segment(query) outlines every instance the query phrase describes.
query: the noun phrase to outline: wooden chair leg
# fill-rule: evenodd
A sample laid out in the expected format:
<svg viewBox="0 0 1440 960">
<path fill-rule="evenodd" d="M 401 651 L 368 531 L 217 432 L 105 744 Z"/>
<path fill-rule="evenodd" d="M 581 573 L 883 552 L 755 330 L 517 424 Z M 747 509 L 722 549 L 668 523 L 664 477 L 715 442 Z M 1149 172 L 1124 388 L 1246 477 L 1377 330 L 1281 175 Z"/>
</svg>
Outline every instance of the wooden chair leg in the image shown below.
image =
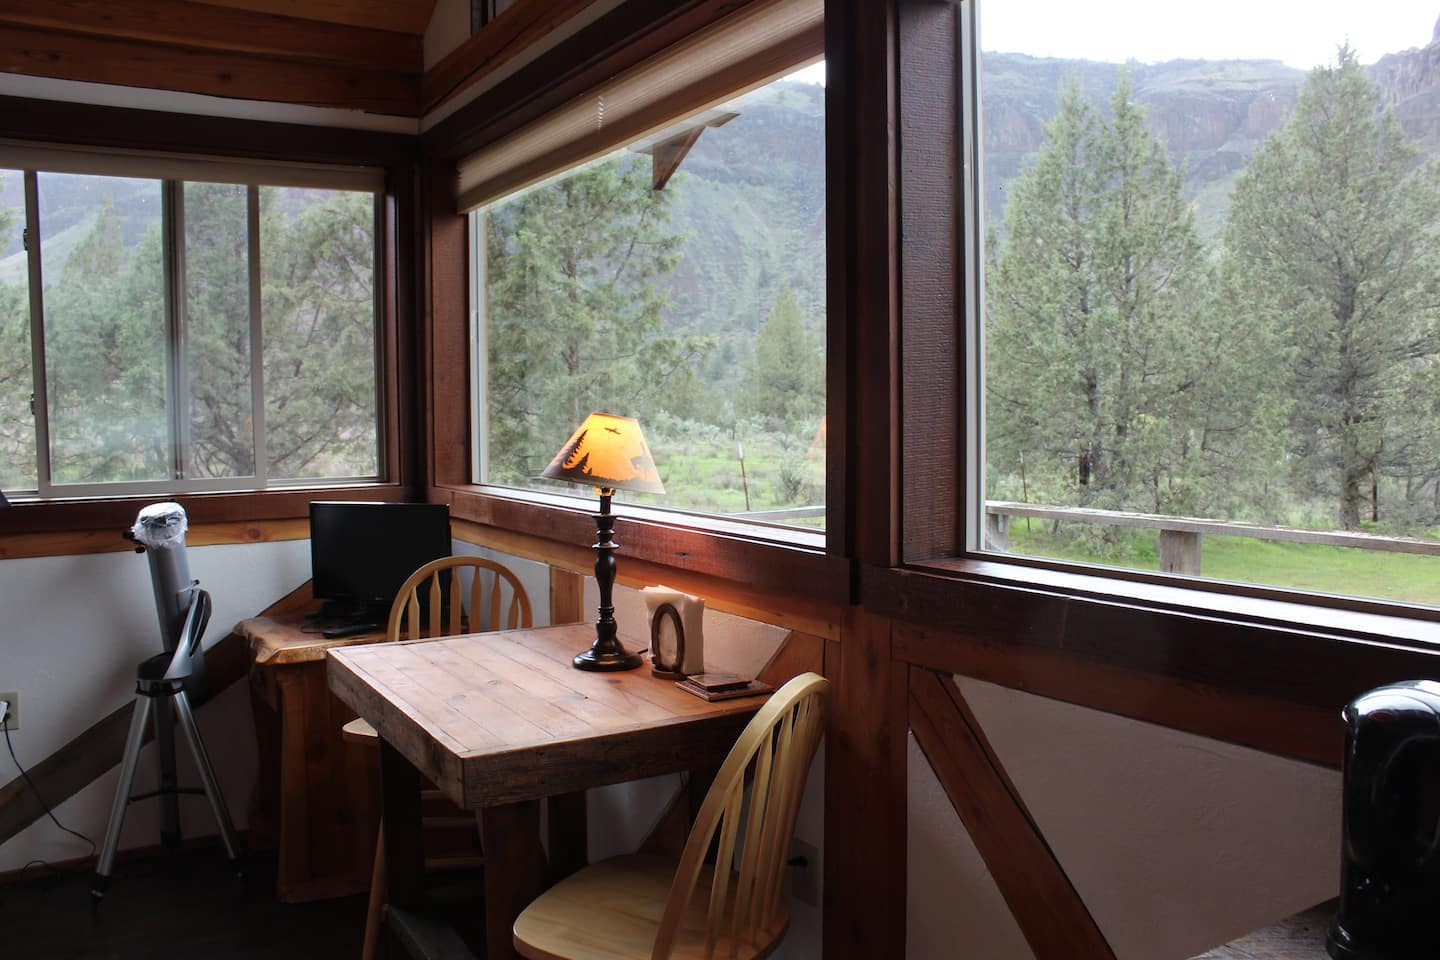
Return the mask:
<svg viewBox="0 0 1440 960">
<path fill-rule="evenodd" d="M 387 899 L 387 878 L 385 858 L 384 825 L 382 820 L 376 845 L 365 925 L 362 960 L 375 960 L 379 936 L 381 919 Z"/>
</svg>

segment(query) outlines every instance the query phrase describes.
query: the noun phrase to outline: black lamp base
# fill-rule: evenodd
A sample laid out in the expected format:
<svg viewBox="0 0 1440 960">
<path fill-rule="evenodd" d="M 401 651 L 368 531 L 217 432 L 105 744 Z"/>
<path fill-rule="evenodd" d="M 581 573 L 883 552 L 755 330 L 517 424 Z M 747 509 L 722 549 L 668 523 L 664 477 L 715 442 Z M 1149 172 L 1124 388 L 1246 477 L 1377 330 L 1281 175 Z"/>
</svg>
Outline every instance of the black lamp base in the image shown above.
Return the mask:
<svg viewBox="0 0 1440 960">
<path fill-rule="evenodd" d="M 572 661 L 574 667 L 584 670 L 604 672 L 636 669 L 642 665 L 643 659 L 639 653 L 626 653 L 622 650 L 616 651 L 602 651 L 598 645 L 575 656 Z"/>
</svg>

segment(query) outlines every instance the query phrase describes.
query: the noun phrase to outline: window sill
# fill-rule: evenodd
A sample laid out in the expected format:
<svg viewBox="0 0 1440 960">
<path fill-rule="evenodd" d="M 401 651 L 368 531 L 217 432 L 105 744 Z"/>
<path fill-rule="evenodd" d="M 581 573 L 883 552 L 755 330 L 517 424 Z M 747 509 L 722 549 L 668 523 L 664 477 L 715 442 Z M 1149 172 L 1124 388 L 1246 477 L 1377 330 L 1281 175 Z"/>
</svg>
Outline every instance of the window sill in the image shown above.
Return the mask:
<svg viewBox="0 0 1440 960">
<path fill-rule="evenodd" d="M 309 501 L 323 499 L 398 501 L 410 500 L 409 490 L 397 484 L 369 482 L 305 486 L 274 487 L 264 490 L 178 494 L 155 494 L 17 501 L 0 510 L 0 535 L 82 531 L 110 528 L 118 531 L 132 525 L 139 510 L 148 504 L 170 500 L 178 502 L 186 509 L 189 523 L 199 524 L 307 518 Z"/>
<path fill-rule="evenodd" d="M 850 602 L 850 562 L 827 554 L 824 533 L 774 525 L 707 517 L 625 502 L 614 504 L 617 543 L 621 544 L 621 563 L 626 556 L 739 583 L 840 604 Z M 591 498 L 478 485 L 432 486 L 429 499 L 451 504 L 452 517 L 572 545 L 593 543 L 596 532 L 593 516 L 599 505 Z"/>
</svg>

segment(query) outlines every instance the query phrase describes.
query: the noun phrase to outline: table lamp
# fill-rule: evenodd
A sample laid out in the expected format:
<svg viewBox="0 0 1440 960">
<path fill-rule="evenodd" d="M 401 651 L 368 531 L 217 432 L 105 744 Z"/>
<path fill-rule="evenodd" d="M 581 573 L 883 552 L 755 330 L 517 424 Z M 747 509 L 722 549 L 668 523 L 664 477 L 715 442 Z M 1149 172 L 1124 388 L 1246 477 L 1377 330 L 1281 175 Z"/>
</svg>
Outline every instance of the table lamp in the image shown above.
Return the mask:
<svg viewBox="0 0 1440 960">
<path fill-rule="evenodd" d="M 613 541 L 614 519 L 610 509 L 612 496 L 617 489 L 649 493 L 665 493 L 638 421 L 632 418 L 594 412 L 586 418 L 542 473 L 541 477 L 597 487 L 601 509 L 595 516 L 597 531 L 595 576 L 600 597 L 595 637 L 590 648 L 574 657 L 573 665 L 580 669 L 598 671 L 628 670 L 639 667 L 643 661 L 639 653 L 626 653 L 618 641 L 613 602 L 617 544 Z"/>
</svg>

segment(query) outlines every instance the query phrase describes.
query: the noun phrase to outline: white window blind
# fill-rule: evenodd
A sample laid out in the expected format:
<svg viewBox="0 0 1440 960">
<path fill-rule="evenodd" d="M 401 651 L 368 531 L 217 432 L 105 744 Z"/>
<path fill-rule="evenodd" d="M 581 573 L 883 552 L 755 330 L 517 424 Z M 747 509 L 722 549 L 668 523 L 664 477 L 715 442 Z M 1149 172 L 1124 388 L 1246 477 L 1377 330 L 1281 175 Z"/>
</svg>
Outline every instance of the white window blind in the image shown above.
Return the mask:
<svg viewBox="0 0 1440 960">
<path fill-rule="evenodd" d="M 462 214 L 616 149 L 765 84 L 823 57 L 823 0 L 755 0 L 741 10 L 622 73 L 540 119 L 462 159 L 459 165 L 458 206 Z"/>
</svg>

